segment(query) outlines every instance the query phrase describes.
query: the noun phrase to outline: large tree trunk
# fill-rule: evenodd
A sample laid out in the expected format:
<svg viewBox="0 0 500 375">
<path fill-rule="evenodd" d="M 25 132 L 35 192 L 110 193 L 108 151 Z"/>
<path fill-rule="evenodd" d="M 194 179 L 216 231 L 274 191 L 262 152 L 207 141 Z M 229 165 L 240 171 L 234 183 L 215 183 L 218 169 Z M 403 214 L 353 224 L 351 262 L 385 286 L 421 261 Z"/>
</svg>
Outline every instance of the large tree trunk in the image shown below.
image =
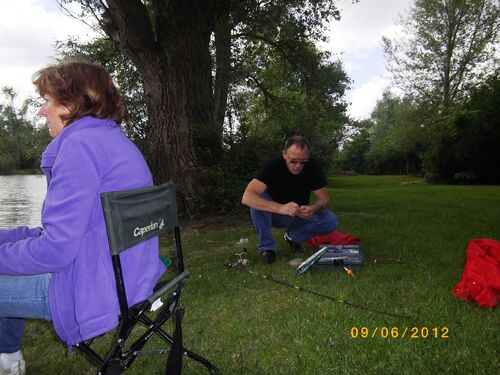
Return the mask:
<svg viewBox="0 0 500 375">
<path fill-rule="evenodd" d="M 194 210 L 198 202 L 197 196 L 197 170 L 199 166 L 191 139 L 185 108 L 186 104 L 185 91 L 182 85 L 182 80 L 180 76 L 174 75 L 168 79 L 164 77 L 169 74 L 158 70 L 158 64 L 152 64 L 144 69 L 144 85 L 150 125 L 150 129 L 147 136 L 151 147 L 148 157 L 148 161 L 154 177 L 155 183 L 161 183 L 172 179 L 177 186 L 187 210 Z"/>
<path fill-rule="evenodd" d="M 229 11 L 230 10 L 224 9 L 219 13 L 215 23 L 215 31 L 216 69 L 214 99 L 215 106 L 214 111 L 214 123 L 222 135 L 227 103 L 229 84 L 231 77 L 231 34 L 232 26 L 230 22 Z"/>
<path fill-rule="evenodd" d="M 213 26 L 207 0 L 187 1 L 180 0 L 162 1 L 153 1 L 149 12 L 141 0 L 107 0 L 108 8 L 102 25 L 104 30 L 117 44 L 122 51 L 130 57 L 143 77 L 150 124 L 149 142 L 152 146 L 148 160 L 157 184 L 171 179 L 175 182 L 188 210 L 196 210 L 200 203 L 204 166 L 210 166 L 217 162 L 221 151 L 221 133 L 214 125 L 211 62 L 209 47 L 210 36 Z"/>
<path fill-rule="evenodd" d="M 222 129 L 217 126 L 214 121 L 214 97 L 212 85 L 212 62 L 209 47 L 211 34 L 213 30 L 213 18 L 208 1 L 177 1 L 169 1 L 168 16 L 163 23 L 166 28 L 166 37 L 164 45 L 165 49 L 168 53 L 169 65 L 169 75 L 168 79 L 174 81 L 180 76 L 185 93 L 186 109 L 186 118 L 197 155 L 197 160 L 201 166 L 213 166 L 219 162 L 222 150 Z"/>
</svg>

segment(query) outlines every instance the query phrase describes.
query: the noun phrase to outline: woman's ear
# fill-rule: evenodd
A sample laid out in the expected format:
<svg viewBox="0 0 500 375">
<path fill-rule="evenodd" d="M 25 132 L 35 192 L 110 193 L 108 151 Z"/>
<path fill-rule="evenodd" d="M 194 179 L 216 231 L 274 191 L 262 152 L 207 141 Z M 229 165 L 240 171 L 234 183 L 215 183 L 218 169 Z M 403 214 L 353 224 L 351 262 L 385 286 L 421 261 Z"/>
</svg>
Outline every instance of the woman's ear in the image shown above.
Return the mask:
<svg viewBox="0 0 500 375">
<path fill-rule="evenodd" d="M 67 106 L 63 104 L 58 104 L 58 109 L 60 112 L 60 114 L 64 116 L 65 115 L 72 113 L 71 109 Z"/>
</svg>

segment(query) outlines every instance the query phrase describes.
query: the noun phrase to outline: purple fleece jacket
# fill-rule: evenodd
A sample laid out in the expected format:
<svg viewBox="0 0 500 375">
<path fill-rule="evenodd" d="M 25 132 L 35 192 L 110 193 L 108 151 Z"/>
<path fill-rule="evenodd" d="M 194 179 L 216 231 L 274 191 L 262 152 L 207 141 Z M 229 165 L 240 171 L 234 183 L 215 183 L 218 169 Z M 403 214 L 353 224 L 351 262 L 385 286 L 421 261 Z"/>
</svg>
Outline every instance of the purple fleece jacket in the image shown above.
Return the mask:
<svg viewBox="0 0 500 375">
<path fill-rule="evenodd" d="M 119 310 L 100 197 L 100 193 L 148 186 L 152 186 L 152 178 L 146 163 L 139 150 L 123 133 L 115 122 L 86 116 L 76 121 L 65 128 L 48 146 L 42 156 L 41 166 L 47 178 L 48 187 L 41 215 L 42 228 L 32 228 L 22 227 L 0 232 L 0 274 L 23 275 L 51 273 L 52 277 L 49 287 L 49 303 L 53 324 L 59 337 L 70 346 L 108 331 L 117 325 Z M 158 239 L 154 238 L 127 250 L 121 257 L 129 305 L 134 304 L 148 296 L 165 269 L 158 256 Z"/>
</svg>

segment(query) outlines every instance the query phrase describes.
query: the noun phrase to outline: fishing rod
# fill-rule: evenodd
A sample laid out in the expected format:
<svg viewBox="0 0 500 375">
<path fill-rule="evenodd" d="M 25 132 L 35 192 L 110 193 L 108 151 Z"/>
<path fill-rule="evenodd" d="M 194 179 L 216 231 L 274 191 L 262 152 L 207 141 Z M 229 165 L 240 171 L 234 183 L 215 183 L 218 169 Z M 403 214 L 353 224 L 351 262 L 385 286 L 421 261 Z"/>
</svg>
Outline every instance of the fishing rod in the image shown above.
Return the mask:
<svg viewBox="0 0 500 375">
<path fill-rule="evenodd" d="M 354 303 L 323 294 L 295 285 L 289 283 L 275 278 L 271 275 L 260 274 L 254 271 L 248 269 L 242 268 L 235 264 L 227 264 L 227 267 L 237 270 L 249 273 L 255 276 L 257 276 L 276 283 L 282 285 L 307 293 L 330 300 L 336 302 L 344 304 L 353 307 L 376 313 L 403 319 L 413 319 L 415 316 L 404 315 L 393 313 L 388 312 L 375 309 Z"/>
</svg>

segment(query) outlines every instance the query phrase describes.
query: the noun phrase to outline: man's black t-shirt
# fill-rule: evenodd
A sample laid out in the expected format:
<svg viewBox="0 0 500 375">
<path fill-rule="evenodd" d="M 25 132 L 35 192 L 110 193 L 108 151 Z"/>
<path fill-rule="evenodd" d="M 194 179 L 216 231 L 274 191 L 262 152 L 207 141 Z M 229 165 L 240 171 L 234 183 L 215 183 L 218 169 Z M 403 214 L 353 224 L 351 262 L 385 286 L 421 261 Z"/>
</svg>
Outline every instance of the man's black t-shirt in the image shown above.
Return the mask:
<svg viewBox="0 0 500 375">
<path fill-rule="evenodd" d="M 296 175 L 292 174 L 288 169 L 285 161 L 281 155 L 270 160 L 260 171 L 256 177 L 256 179 L 264 183 L 267 187 L 267 191 L 271 196 L 274 201 L 283 204 L 287 203 L 292 201 L 300 205 L 307 205 L 309 202 L 310 192 L 327 186 L 326 179 L 318 163 L 314 159 L 310 159 L 304 166 L 300 174 Z"/>
</svg>

